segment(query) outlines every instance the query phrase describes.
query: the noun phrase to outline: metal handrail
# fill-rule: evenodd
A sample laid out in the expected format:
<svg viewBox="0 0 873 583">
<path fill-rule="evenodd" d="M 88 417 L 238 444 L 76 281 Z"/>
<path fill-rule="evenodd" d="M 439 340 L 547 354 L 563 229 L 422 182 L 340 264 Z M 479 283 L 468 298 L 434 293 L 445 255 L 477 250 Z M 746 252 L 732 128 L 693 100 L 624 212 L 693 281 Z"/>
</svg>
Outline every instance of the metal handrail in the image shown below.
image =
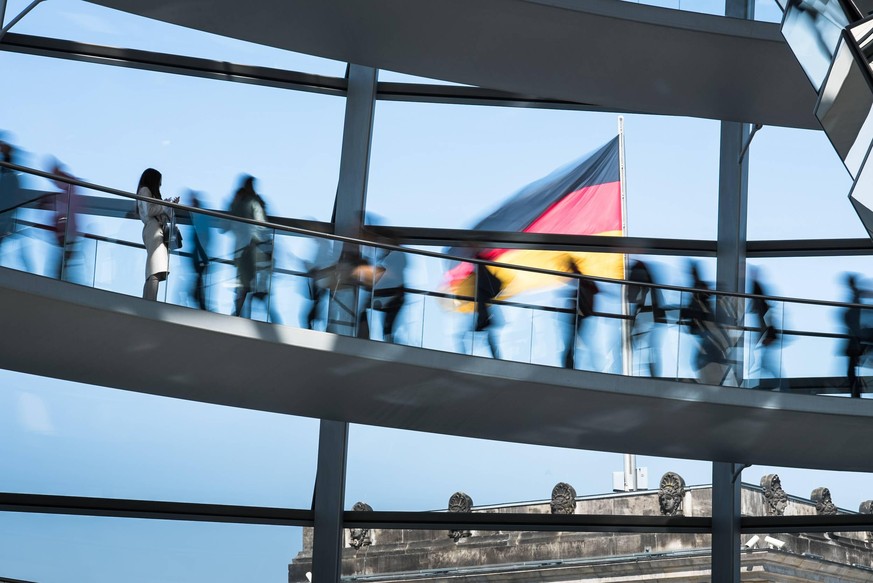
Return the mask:
<svg viewBox="0 0 873 583">
<path fill-rule="evenodd" d="M 572 314 L 577 310 L 572 307 L 548 306 L 508 300 L 492 299 L 486 303 L 501 306 L 522 308 L 542 312 Z M 463 295 L 417 288 L 406 286 L 403 291 L 412 295 L 444 299 L 474 302 L 476 298 L 472 296 Z M 851 335 L 836 333 L 822 332 L 807 330 L 779 329 L 780 334 L 787 336 L 797 336 L 838 339 L 849 339 Z M 145 250 L 145 246 L 140 243 L 105 236 L 86 233 L 81 236 L 86 239 L 104 243 L 117 245 Z M 308 273 L 304 271 L 274 267 L 272 273 L 306 278 L 310 277 Z M 632 316 L 607 312 L 594 311 L 591 316 L 608 318 L 618 320 L 633 320 Z M 758 331 L 758 327 L 731 325 L 727 324 L 723 326 L 728 329 L 746 332 Z M 19 220 L 18 223 L 31 228 L 51 230 L 51 228 L 42 224 Z M 226 265 L 233 265 L 233 259 L 213 257 L 209 261 Z M 678 305 L 666 305 L 661 308 L 666 312 L 677 311 L 683 308 Z M 194 253 L 176 250 L 174 254 L 184 257 L 192 257 Z M 682 325 L 681 319 L 677 319 L 673 324 Z M 873 306 L 860 305 L 872 310 Z M 844 304 L 851 307 L 856 304 Z"/>
<path fill-rule="evenodd" d="M 872 305 L 846 302 L 840 302 L 783 296 L 774 296 L 689 287 L 666 284 L 643 282 L 550 270 L 541 268 L 503 263 L 475 257 L 471 258 L 406 247 L 372 239 L 366 239 L 323 232 L 266 221 L 258 221 L 237 216 L 225 212 L 202 208 L 195 208 L 184 204 L 144 197 L 128 192 L 77 179 L 57 175 L 32 168 L 0 161 L 0 167 L 5 168 L 80 187 L 134 200 L 140 200 L 184 211 L 197 213 L 219 219 L 258 226 L 284 233 L 331 240 L 360 246 L 373 247 L 428 257 L 452 262 L 467 263 L 528 272 L 567 279 L 588 280 L 615 285 L 625 285 L 685 293 L 706 293 L 718 296 L 747 299 L 761 299 L 778 302 L 846 308 L 853 307 L 872 309 Z"/>
</svg>

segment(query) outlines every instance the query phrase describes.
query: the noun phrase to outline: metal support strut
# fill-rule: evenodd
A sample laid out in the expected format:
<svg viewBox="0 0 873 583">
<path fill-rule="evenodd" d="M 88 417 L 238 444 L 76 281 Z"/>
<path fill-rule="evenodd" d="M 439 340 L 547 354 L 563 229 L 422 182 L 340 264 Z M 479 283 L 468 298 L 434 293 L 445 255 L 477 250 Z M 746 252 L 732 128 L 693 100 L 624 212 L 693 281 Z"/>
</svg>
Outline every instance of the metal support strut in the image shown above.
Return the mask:
<svg viewBox="0 0 873 583">
<path fill-rule="evenodd" d="M 0 41 L 10 29 L 30 12 L 39 4 L 45 0 L 34 0 L 6 25 L 0 30 Z M 5 16 L 6 4 L 6 0 L 0 0 L 0 25 L 2 25 Z"/>
</svg>

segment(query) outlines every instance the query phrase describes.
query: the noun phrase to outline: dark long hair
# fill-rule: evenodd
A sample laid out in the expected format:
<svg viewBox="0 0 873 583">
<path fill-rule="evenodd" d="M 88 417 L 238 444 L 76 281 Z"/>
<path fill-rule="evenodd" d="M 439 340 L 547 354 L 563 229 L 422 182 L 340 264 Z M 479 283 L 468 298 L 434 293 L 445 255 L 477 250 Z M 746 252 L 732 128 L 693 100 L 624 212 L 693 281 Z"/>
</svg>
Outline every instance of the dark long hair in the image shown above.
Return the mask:
<svg viewBox="0 0 873 583">
<path fill-rule="evenodd" d="M 160 172 L 152 168 L 147 168 L 142 174 L 137 187 L 137 194 L 143 186 L 148 188 L 153 198 L 162 199 L 160 192 L 160 188 L 162 176 Z"/>
</svg>

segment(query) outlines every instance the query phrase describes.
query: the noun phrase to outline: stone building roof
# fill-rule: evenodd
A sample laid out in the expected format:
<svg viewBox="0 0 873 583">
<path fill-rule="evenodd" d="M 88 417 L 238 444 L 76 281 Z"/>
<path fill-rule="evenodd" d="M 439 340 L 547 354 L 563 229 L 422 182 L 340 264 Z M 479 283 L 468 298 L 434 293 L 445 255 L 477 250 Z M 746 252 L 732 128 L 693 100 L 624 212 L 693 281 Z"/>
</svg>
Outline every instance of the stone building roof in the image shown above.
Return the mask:
<svg viewBox="0 0 873 583">
<path fill-rule="evenodd" d="M 480 531 L 417 530 L 413 529 L 346 529 L 342 576 L 350 580 L 398 583 L 402 582 L 453 583 L 492 581 L 503 583 L 608 581 L 666 581 L 682 583 L 710 582 L 710 556 L 711 538 L 709 534 Z M 769 534 L 784 544 L 780 549 L 765 541 L 765 535 L 743 537 L 750 547 L 742 550 L 742 580 L 767 582 L 836 581 L 851 583 L 873 581 L 873 537 L 867 533 Z M 661 490 L 591 496 L 575 497 L 575 513 L 597 515 L 661 515 L 676 511 L 687 516 L 712 516 L 711 486 L 686 487 L 675 480 L 665 488 L 663 479 Z M 836 511 L 825 488 L 816 489 L 809 500 L 786 495 L 777 481 L 762 479 L 762 487 L 742 484 L 743 515 L 762 516 L 780 511 L 785 515 L 810 515 Z M 565 511 L 567 493 L 576 491 L 557 485 L 552 500 L 482 507 L 471 506 L 471 512 L 544 514 Z M 312 534 L 307 528 L 302 549 L 289 566 L 289 583 L 305 583 L 311 567 Z M 462 507 L 467 502 L 456 495 L 451 499 Z"/>
</svg>

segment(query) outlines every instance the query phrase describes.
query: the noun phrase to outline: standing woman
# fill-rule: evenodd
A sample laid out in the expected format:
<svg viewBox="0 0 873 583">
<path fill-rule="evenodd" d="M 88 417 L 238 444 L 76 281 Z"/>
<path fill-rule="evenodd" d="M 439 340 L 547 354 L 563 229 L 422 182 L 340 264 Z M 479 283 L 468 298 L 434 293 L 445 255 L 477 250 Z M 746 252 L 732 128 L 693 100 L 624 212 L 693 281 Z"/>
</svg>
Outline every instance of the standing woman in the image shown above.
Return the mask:
<svg viewBox="0 0 873 583">
<path fill-rule="evenodd" d="M 143 299 L 157 300 L 159 282 L 166 280 L 169 270 L 169 252 L 167 247 L 164 243 L 162 220 L 164 216 L 171 219 L 174 214 L 174 209 L 160 204 L 148 202 L 144 200 L 137 200 L 137 212 L 144 225 L 142 232 L 143 242 L 146 248 L 147 256 L 145 270 L 145 282 L 143 290 Z M 147 168 L 141 176 L 137 189 L 137 196 L 162 200 L 160 189 L 162 178 L 161 173 L 152 168 Z M 180 200 L 177 197 L 168 201 L 176 203 Z"/>
</svg>

